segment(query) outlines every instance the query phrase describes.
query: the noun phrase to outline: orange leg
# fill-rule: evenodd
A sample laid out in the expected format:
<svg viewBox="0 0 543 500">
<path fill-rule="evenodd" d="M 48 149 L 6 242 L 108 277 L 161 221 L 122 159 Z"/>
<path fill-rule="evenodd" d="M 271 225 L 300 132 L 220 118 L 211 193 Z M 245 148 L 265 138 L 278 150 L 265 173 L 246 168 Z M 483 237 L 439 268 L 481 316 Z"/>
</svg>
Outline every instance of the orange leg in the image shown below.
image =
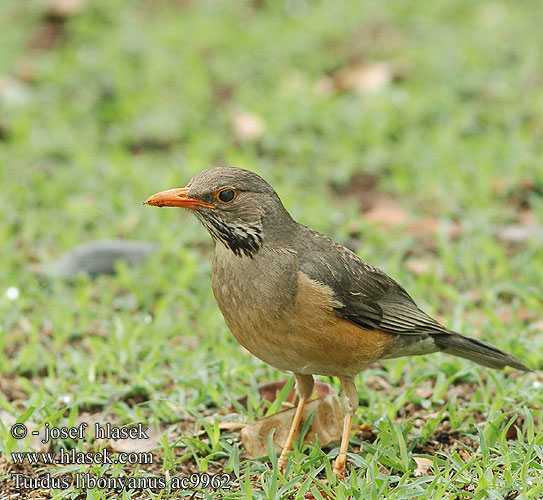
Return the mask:
<svg viewBox="0 0 543 500">
<path fill-rule="evenodd" d="M 345 414 L 343 431 L 339 454 L 334 462 L 333 471 L 341 480 L 345 477 L 345 466 L 347 457 L 346 453 L 348 449 L 350 435 L 352 423 L 352 415 L 348 414 Z"/>
<path fill-rule="evenodd" d="M 302 419 L 303 412 L 305 405 L 313 390 L 314 380 L 312 375 L 295 374 L 294 375 L 296 379 L 296 389 L 299 399 L 295 415 L 292 422 L 286 442 L 283 448 L 278 461 L 278 467 L 281 473 L 285 473 L 288 458 L 287 455 L 291 449 Z"/>
<path fill-rule="evenodd" d="M 358 406 L 358 396 L 354 382 L 352 377 L 339 377 L 341 382 L 342 387 L 344 408 L 345 413 L 342 437 L 339 453 L 334 463 L 333 472 L 342 480 L 345 476 L 345 468 L 347 457 L 346 453 L 348 448 L 353 416 Z"/>
</svg>

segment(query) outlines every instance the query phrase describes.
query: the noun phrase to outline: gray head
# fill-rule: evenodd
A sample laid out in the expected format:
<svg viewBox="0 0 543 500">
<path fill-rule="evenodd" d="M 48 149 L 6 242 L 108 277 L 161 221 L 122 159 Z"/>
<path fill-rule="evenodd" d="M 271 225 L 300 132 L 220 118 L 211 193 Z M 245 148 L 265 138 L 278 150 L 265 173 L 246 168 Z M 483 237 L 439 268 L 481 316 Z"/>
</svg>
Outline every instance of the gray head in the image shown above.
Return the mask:
<svg viewBox="0 0 543 500">
<path fill-rule="evenodd" d="M 294 224 L 293 220 L 283 206 L 278 196 L 272 187 L 256 173 L 241 168 L 225 167 L 218 167 L 204 170 L 191 179 L 185 188 L 167 190 L 152 196 L 144 203 L 156 206 L 172 206 L 190 208 L 206 228 L 216 242 L 220 242 L 239 256 L 244 255 L 252 256 L 260 249 L 262 245 L 283 237 Z"/>
</svg>

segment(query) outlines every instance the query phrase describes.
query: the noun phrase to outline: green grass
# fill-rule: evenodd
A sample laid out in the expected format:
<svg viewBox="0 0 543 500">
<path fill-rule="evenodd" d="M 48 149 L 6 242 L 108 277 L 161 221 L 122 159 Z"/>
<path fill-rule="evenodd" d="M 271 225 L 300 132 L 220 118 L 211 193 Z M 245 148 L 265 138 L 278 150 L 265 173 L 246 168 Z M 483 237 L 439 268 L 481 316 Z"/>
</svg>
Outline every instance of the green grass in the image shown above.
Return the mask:
<svg viewBox="0 0 543 500">
<path fill-rule="evenodd" d="M 401 282 L 422 307 L 457 331 L 481 337 L 516 355 L 533 369 L 542 369 L 543 337 L 542 314 L 543 245 L 535 236 L 513 246 L 495 238 L 496 230 L 528 216 L 540 226 L 543 222 L 543 124 L 540 51 L 543 16 L 536 1 L 379 2 L 337 1 L 226 2 L 95 0 L 64 22 L 63 34 L 51 48 L 37 48 L 47 2 L 6 0 L 0 3 L 0 18 L 10 20 L 3 28 L 0 46 L 0 84 L 0 243 L 0 383 L 0 411 L 42 425 L 65 426 L 94 415 L 101 422 L 158 424 L 165 430 L 154 473 L 184 476 L 196 471 L 227 471 L 236 487 L 223 498 L 327 498 L 533 499 L 543 497 L 543 396 L 541 375 L 491 371 L 446 355 L 394 360 L 373 366 L 356 378 L 361 404 L 354 423 L 373 427 L 376 439 L 372 443 L 353 431 L 347 479 L 338 485 L 328 464 L 338 449 L 315 446 L 294 449 L 287 479 L 276 472 L 276 459 L 246 460 L 238 432 L 218 431 L 214 420 L 233 420 L 224 409 L 249 393 L 249 408 L 237 417 L 243 422 L 265 415 L 256 386 L 285 376 L 242 351 L 228 331 L 214 301 L 208 278 L 211 250 L 208 234 L 189 215 L 141 206 L 140 202 L 155 191 L 184 185 L 196 172 L 213 165 L 228 164 L 256 170 L 272 183 L 295 218 L 343 242 L 354 241 L 357 253 Z M 117 275 L 70 282 L 48 279 L 33 273 L 33 267 L 83 242 L 116 237 L 158 242 L 160 250 L 140 267 L 119 266 Z M 336 195 L 331 185 L 346 185 L 359 170 L 379 175 L 379 189 L 389 192 L 412 219 L 437 220 L 440 229 L 421 233 L 380 223 L 366 223 L 355 198 Z M 358 59 L 387 62 L 401 68 L 403 78 L 370 95 L 350 91 L 324 96 L 315 91 L 318 81 Z M 232 117 L 241 110 L 252 112 L 265 122 L 265 133 L 255 141 L 239 142 L 232 131 Z M 51 498 L 121 498 L 110 491 L 51 491 Z M 5 424 L 0 427 L 0 453 L 7 456 L 17 446 Z M 433 459 L 432 475 L 415 476 L 415 455 Z M 103 476 L 123 473 L 122 466 L 71 469 Z M 415 256 L 430 263 L 421 274 L 412 274 L 405 263 Z M 53 448 L 97 449 L 98 444 L 57 441 Z M 171 498 L 170 493 L 125 492 L 122 498 Z M 0 456 L 0 488 L 9 487 L 11 470 Z M 453 220 L 463 227 L 459 236 L 448 238 L 444 227 Z M 20 290 L 17 300 L 7 299 L 8 287 Z M 136 476 L 145 473 L 143 466 L 123 471 Z"/>
</svg>

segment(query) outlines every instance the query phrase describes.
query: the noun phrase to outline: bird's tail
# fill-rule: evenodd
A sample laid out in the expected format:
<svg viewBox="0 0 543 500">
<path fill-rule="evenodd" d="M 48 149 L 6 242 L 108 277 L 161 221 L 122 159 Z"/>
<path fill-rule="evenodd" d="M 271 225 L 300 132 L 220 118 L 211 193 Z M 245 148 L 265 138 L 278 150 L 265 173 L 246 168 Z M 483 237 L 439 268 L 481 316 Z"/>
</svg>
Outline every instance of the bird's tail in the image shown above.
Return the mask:
<svg viewBox="0 0 543 500">
<path fill-rule="evenodd" d="M 470 338 L 456 333 L 433 334 L 432 336 L 436 344 L 443 352 L 471 360 L 484 366 L 499 369 L 509 366 L 525 371 L 533 371 L 512 355 L 502 351 L 490 344 L 474 338 Z"/>
</svg>

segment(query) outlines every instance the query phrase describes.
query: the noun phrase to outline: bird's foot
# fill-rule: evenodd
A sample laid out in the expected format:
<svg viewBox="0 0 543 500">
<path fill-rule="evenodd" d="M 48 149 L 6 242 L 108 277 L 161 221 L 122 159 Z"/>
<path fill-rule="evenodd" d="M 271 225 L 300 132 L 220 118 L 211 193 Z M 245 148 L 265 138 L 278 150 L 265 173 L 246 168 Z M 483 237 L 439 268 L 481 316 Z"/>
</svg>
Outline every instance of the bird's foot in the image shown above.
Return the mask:
<svg viewBox="0 0 543 500">
<path fill-rule="evenodd" d="M 288 460 L 287 453 L 282 452 L 278 460 L 278 470 L 284 475 L 285 473 Z"/>
<path fill-rule="evenodd" d="M 340 481 L 341 480 L 345 478 L 345 471 L 346 459 L 347 457 L 345 453 L 340 453 L 342 454 L 339 454 L 334 463 L 333 469 L 334 475 L 335 473 L 337 477 Z"/>
</svg>

